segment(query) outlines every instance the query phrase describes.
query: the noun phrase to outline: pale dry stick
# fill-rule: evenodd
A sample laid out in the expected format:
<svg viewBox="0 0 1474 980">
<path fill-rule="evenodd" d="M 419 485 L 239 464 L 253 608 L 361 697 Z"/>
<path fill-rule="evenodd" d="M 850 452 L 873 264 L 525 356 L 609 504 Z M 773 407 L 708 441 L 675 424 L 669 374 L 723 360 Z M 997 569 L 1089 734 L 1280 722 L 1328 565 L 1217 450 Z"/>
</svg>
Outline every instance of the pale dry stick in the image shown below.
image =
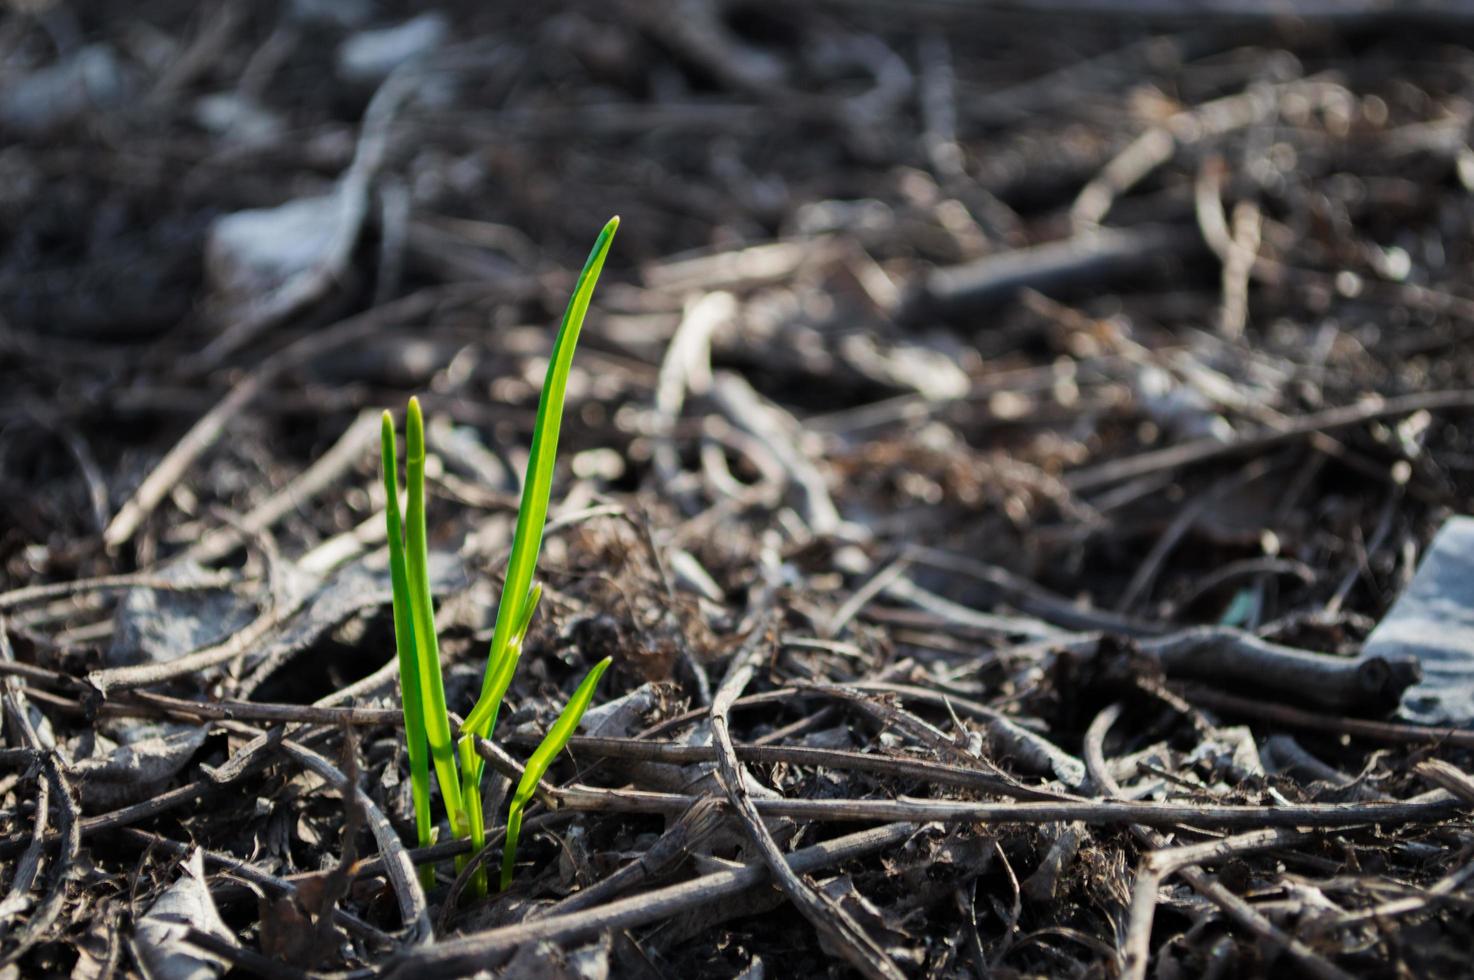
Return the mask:
<svg viewBox="0 0 1474 980">
<path fill-rule="evenodd" d="M 711 340 L 714 333 L 737 316 L 738 305 L 731 293 L 712 292 L 686 302 L 681 320 L 672 336 L 659 370 L 654 399 L 658 430 L 653 443 L 652 461 L 660 481 L 679 504 L 686 497 L 680 490 L 681 470 L 674 440 L 674 431 L 688 395 L 705 396 L 711 389 Z"/>
<path fill-rule="evenodd" d="M 1336 918 L 1331 925 L 1335 927 L 1344 927 L 1370 921 L 1378 921 L 1395 916 L 1421 911 L 1442 899 L 1451 896 L 1474 876 L 1474 861 L 1440 879 L 1419 894 L 1393 900 L 1368 908 L 1346 913 Z"/>
<path fill-rule="evenodd" d="M 983 771 L 929 760 L 805 746 L 754 743 L 734 743 L 738 759 L 761 764 L 783 764 L 865 772 L 935 785 L 951 785 L 1012 798 L 1063 801 L 1075 798 L 1068 795 L 1015 783 Z M 645 739 L 574 736 L 568 743 L 570 750 L 601 757 L 680 764 L 716 761 L 717 753 L 715 746 L 686 744 Z"/>
<path fill-rule="evenodd" d="M 457 937 L 401 955 L 385 969 L 388 978 L 459 975 L 495 965 L 517 948 L 532 942 L 570 942 L 608 930 L 619 930 L 666 920 L 688 910 L 733 897 L 769 879 L 769 869 L 763 862 L 758 862 L 736 869 L 724 870 L 592 908 Z M 892 823 L 807 847 L 786 856 L 785 865 L 794 874 L 809 873 L 901 844 L 917 829 L 912 823 Z"/>
<path fill-rule="evenodd" d="M 1038 619 L 977 611 L 931 592 L 916 584 L 902 572 L 884 584 L 883 590 L 886 595 L 899 599 L 951 622 L 997 635 L 1002 638 L 1021 637 L 1031 641 L 1062 640 L 1076 635 L 1045 624 Z"/>
<path fill-rule="evenodd" d="M 830 235 L 798 241 L 781 241 L 740 247 L 736 249 L 688 258 L 667 259 L 644 267 L 644 279 L 648 287 L 657 291 L 679 295 L 718 290 L 741 292 L 761 286 L 789 282 L 805 267 L 828 265 L 842 255 L 842 244 Z"/>
<path fill-rule="evenodd" d="M 358 460 L 367 446 L 377 443 L 380 420 L 376 412 L 366 411 L 361 413 L 328 450 L 282 489 L 241 517 L 238 527 L 227 526 L 213 529 L 185 551 L 180 560 L 208 564 L 226 556 L 249 536 L 269 529 L 288 514 L 336 483 L 344 472 Z"/>
<path fill-rule="evenodd" d="M 902 557 L 893 561 L 873 575 L 844 602 L 822 626 L 820 633 L 823 638 L 832 639 L 861 611 L 884 590 L 907 572 L 911 564 L 908 558 Z"/>
<path fill-rule="evenodd" d="M 379 808 L 361 788 L 350 781 L 324 757 L 292 740 L 283 739 L 280 746 L 283 751 L 341 793 L 352 793 L 384 858 L 384 868 L 396 895 L 402 922 L 410 934 L 408 941 L 412 945 L 433 942 L 434 936 L 425 897 L 413 865 L 397 833 Z M 258 729 L 245 728 L 246 733 L 260 734 Z"/>
<path fill-rule="evenodd" d="M 1122 976 L 1131 980 L 1145 980 L 1152 926 L 1161 884 L 1173 874 L 1180 874 L 1189 885 L 1220 908 L 1227 917 L 1273 949 L 1285 949 L 1306 973 L 1318 980 L 1350 980 L 1352 976 L 1324 959 L 1298 939 L 1285 933 L 1259 914 L 1248 902 L 1207 875 L 1198 865 L 1268 850 L 1297 845 L 1314 838 L 1312 834 L 1286 829 L 1260 830 L 1190 846 L 1170 848 L 1162 835 L 1143 828 L 1143 840 L 1163 846 L 1143 856 L 1133 889 L 1129 926 L 1123 948 L 1126 961 Z"/>
<path fill-rule="evenodd" d="M 1461 812 L 1462 803 L 1441 790 L 1400 802 L 1274 806 L 1218 805 L 1081 800 L 1030 802 L 985 802 L 902 798 L 894 799 L 828 799 L 810 800 L 755 798 L 752 802 L 761 816 L 821 822 L 935 822 L 964 824 L 1081 822 L 1095 826 L 1143 825 L 1166 828 L 1186 826 L 1233 830 L 1305 826 L 1344 827 L 1384 823 L 1439 822 Z M 699 797 L 687 794 L 634 790 L 608 790 L 579 785 L 557 788 L 549 793 L 560 807 L 572 810 L 656 814 L 680 813 Z"/>
<path fill-rule="evenodd" d="M 1252 278 L 1269 278 L 1265 273 L 1273 270 L 1273 280 L 1278 281 L 1277 267 L 1259 259 L 1262 230 L 1262 213 L 1253 201 L 1241 201 L 1234 208 L 1232 227 L 1224 211 L 1221 194 L 1227 168 L 1220 157 L 1208 158 L 1200 167 L 1194 188 L 1195 212 L 1199 228 L 1207 244 L 1220 260 L 1222 297 L 1219 312 L 1218 332 L 1229 341 L 1238 341 L 1242 336 L 1248 320 L 1249 285 Z"/>
<path fill-rule="evenodd" d="M 1458 797 L 1469 807 L 1474 807 L 1474 778 L 1457 767 L 1441 760 L 1429 759 L 1418 763 L 1414 768 L 1414 773 L 1427 782 L 1440 787 Z"/>
<path fill-rule="evenodd" d="M 13 947 L 0 956 L 0 969 L 7 968 L 43 938 L 59 916 L 66 894 L 66 884 L 80 851 L 81 813 L 58 759 L 58 750 L 46 745 L 32 724 L 25 692 L 17 680 L 7 677 L 3 683 L 3 706 L 7 729 L 19 733 L 19 740 L 39 758 L 43 781 L 38 797 L 34 831 L 26 851 L 13 870 L 11 885 L 3 901 L 7 913 L 0 916 L 0 938 L 4 938 L 9 926 L 15 923 L 16 915 L 31 903 L 29 893 L 36 882 L 45 847 L 54 841 L 57 845 L 56 859 L 50 863 L 47 890 L 18 934 Z M 0 661 L 14 663 L 15 659 L 4 617 L 0 617 Z M 58 830 L 48 834 L 46 825 L 53 802 L 58 814 Z"/>
<path fill-rule="evenodd" d="M 251 623 L 222 642 L 163 663 L 134 665 L 96 670 L 87 674 L 87 682 L 105 697 L 111 692 L 149 686 L 200 672 L 242 657 L 260 640 L 302 608 L 309 597 L 303 594 L 282 606 L 274 605 L 261 614 Z"/>
<path fill-rule="evenodd" d="M 1132 478 L 1186 467 L 1213 460 L 1260 453 L 1317 434 L 1424 411 L 1432 413 L 1474 410 L 1474 390 L 1448 390 L 1420 393 L 1390 398 L 1373 397 L 1359 404 L 1334 408 L 1289 419 L 1283 428 L 1246 436 L 1227 442 L 1210 437 L 1197 439 L 1076 470 L 1063 476 L 1066 488 L 1076 493 L 1103 488 Z"/>
<path fill-rule="evenodd" d="M 1219 330 L 1227 339 L 1236 340 L 1242 337 L 1248 321 L 1249 305 L 1249 284 L 1261 240 L 1262 216 L 1258 207 L 1253 201 L 1241 201 L 1234 207 L 1232 223 L 1232 249 L 1222 268 L 1222 300 L 1219 319 Z"/>
<path fill-rule="evenodd" d="M 737 653 L 712 700 L 709 716 L 713 740 L 718 749 L 718 777 L 738 818 L 776 884 L 833 949 L 863 975 L 874 980 L 904 980 L 905 975 L 882 948 L 843 908 L 828 900 L 789 866 L 755 807 L 747 786 L 747 773 L 737 758 L 727 723 L 731 706 L 748 686 L 765 652 L 770 625 L 766 613 L 759 617 L 741 650 Z"/>
<path fill-rule="evenodd" d="M 379 510 L 347 531 L 336 535 L 322 542 L 300 557 L 295 563 L 298 569 L 308 574 L 324 577 L 354 558 L 386 541 L 387 533 L 383 510 Z"/>
<path fill-rule="evenodd" d="M 703 522 L 714 523 L 710 515 L 724 513 L 723 507 L 777 506 L 788 484 L 788 475 L 782 464 L 762 441 L 735 427 L 719 416 L 709 414 L 700 420 L 701 437 L 700 458 L 703 472 L 715 493 L 731 499 L 716 504 L 687 521 L 683 531 Z M 757 482 L 750 484 L 739 481 L 728 467 L 723 450 L 730 451 L 746 459 L 759 474 Z"/>
<path fill-rule="evenodd" d="M 1293 937 L 1284 933 L 1258 913 L 1247 902 L 1205 874 L 1197 865 L 1208 859 L 1298 843 L 1311 836 L 1284 826 L 1266 829 L 1194 847 L 1169 849 L 1167 839 L 1148 826 L 1132 825 L 1129 830 L 1152 851 L 1143 858 L 1134 885 L 1129 926 L 1123 949 L 1122 974 L 1130 980 L 1144 980 L 1149 957 L 1151 929 L 1161 882 L 1173 873 L 1180 873 L 1193 889 L 1215 904 L 1236 924 L 1277 948 L 1283 948 L 1318 980 L 1351 980 L 1348 976 Z M 1084 747 L 1086 766 L 1100 790 L 1116 800 L 1124 797 L 1121 788 L 1110 773 L 1102 753 L 1105 736 L 1122 712 L 1122 704 L 1117 702 L 1100 711 L 1087 730 Z"/>
<path fill-rule="evenodd" d="M 96 592 L 124 591 L 136 588 L 175 592 L 226 589 L 246 584 L 246 581 L 231 572 L 202 573 L 186 581 L 173 581 L 153 573 L 133 573 L 22 587 L 0 594 L 0 611 L 35 602 Z"/>
<path fill-rule="evenodd" d="M 1195 184 L 1195 209 L 1198 227 L 1205 241 L 1220 259 L 1226 261 L 1234 245 L 1220 196 L 1226 171 L 1220 158 L 1209 159 L 1200 169 Z M 1360 284 L 1367 298 L 1450 317 L 1467 323 L 1474 322 L 1474 300 L 1411 283 L 1370 280 Z M 1290 283 L 1335 290 L 1337 273 L 1294 264 L 1255 253 L 1248 267 L 1248 277 L 1272 286 Z"/>
<path fill-rule="evenodd" d="M 103 537 L 108 549 L 116 549 L 129 540 L 200 455 L 216 442 L 229 422 L 236 417 L 284 371 L 334 349 L 366 339 L 386 324 L 422 316 L 443 304 L 463 301 L 485 293 L 485 287 L 460 285 L 427 288 L 380 307 L 365 311 L 301 338 L 266 359 L 233 386 L 224 398 L 200 418 L 145 478 L 128 502 L 114 516 Z"/>
<path fill-rule="evenodd" d="M 721 371 L 714 377 L 712 393 L 717 404 L 733 425 L 747 432 L 764 444 L 782 465 L 792 483 L 798 486 L 803 497 L 803 515 L 811 532 L 820 537 L 832 535 L 844 528 L 844 523 L 834 503 L 824 477 L 796 443 L 801 431 L 799 424 L 789 413 L 765 399 L 741 375 Z"/>
<path fill-rule="evenodd" d="M 1194 182 L 1194 212 L 1197 225 L 1205 243 L 1220 261 L 1225 264 L 1232 260 L 1235 249 L 1235 241 L 1222 200 L 1223 187 L 1228 174 L 1228 166 L 1222 157 L 1215 154 L 1206 158 L 1199 167 Z M 1271 260 L 1260 258 L 1255 253 L 1249 266 L 1255 277 L 1277 283 L 1279 266 Z"/>
<path fill-rule="evenodd" d="M 236 700 L 194 701 L 139 690 L 128 693 L 126 701 L 114 704 L 125 708 L 130 700 L 154 712 L 207 720 L 278 722 L 313 725 L 362 726 L 403 726 L 403 711 L 397 708 L 337 707 L 268 703 Z"/>
<path fill-rule="evenodd" d="M 1075 233 L 1087 232 L 1099 225 L 1117 199 L 1175 156 L 1179 149 L 1269 120 L 1287 96 L 1302 96 L 1319 105 L 1334 94 L 1351 98 L 1345 88 L 1322 76 L 1271 85 L 1251 84 L 1245 91 L 1178 112 L 1164 122 L 1145 131 L 1104 166 L 1098 174 L 1080 192 L 1069 211 Z"/>
</svg>

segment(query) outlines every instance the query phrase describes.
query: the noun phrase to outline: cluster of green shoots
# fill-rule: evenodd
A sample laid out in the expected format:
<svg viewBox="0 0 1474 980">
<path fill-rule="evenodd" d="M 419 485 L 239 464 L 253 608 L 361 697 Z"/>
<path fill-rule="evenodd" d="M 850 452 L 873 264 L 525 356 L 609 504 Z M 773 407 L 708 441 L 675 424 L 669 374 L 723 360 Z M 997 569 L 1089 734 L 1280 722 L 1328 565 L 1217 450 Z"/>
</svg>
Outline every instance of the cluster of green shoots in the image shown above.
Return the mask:
<svg viewBox="0 0 1474 980">
<path fill-rule="evenodd" d="M 447 707 L 433 613 L 426 528 L 424 422 L 417 398 L 408 403 L 406 467 L 407 511 L 401 517 L 395 427 L 391 414 L 385 411 L 382 426 L 382 469 L 387 500 L 386 517 L 390 556 L 394 620 L 406 738 L 418 840 L 421 847 L 434 842 L 429 780 L 432 763 L 451 832 L 457 838 L 470 838 L 477 852 L 486 846 L 481 787 L 485 762 L 475 749 L 475 740 L 489 738 L 520 659 L 527 631 L 542 591 L 533 581 L 546 519 L 567 382 L 577 338 L 619 220 L 616 216 L 601 231 L 578 280 L 559 329 L 541 395 L 513 541 L 480 694 L 454 741 Z M 606 658 L 591 669 L 528 762 L 509 805 L 501 873 L 501 888 L 510 885 L 524 809 L 543 775 L 575 731 L 610 660 Z M 471 885 L 478 894 L 486 894 L 485 871 L 478 869 Z"/>
</svg>

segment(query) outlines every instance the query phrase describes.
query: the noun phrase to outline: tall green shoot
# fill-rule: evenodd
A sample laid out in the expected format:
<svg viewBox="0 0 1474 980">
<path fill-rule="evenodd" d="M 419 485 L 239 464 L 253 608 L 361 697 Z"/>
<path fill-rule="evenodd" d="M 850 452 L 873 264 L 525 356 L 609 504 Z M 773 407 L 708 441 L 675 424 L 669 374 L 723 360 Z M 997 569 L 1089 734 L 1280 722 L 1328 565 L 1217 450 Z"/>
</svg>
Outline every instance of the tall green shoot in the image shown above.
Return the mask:
<svg viewBox="0 0 1474 980">
<path fill-rule="evenodd" d="M 485 737 L 492 729 L 502 700 L 514 674 L 521 643 L 512 643 L 516 629 L 526 630 L 533 603 L 532 580 L 539 554 L 551 491 L 552 479 L 568 379 L 574 352 L 594 289 L 620 221 L 615 216 L 604 226 L 589 255 L 563 317 L 541 393 L 518 518 L 480 696 L 462 729 Z"/>
<path fill-rule="evenodd" d="M 409 401 L 406 456 L 407 513 L 401 520 L 393 418 L 385 412 L 382 446 L 395 626 L 417 831 L 422 845 L 430 840 L 429 768 L 433 763 L 453 835 L 471 837 L 478 850 L 486 844 L 480 787 L 485 763 L 474 750 L 475 737 L 489 737 L 519 661 L 528 629 L 542 592 L 533 580 L 548 510 L 568 377 L 575 346 L 619 219 L 615 217 L 604 226 L 579 277 L 559 328 L 541 395 L 511 554 L 480 694 L 461 731 L 459 758 L 453 745 L 445 699 L 429 579 L 424 490 L 425 447 L 423 418 L 417 398 Z M 523 808 L 540 778 L 577 727 L 609 662 L 607 658 L 588 673 L 527 766 L 535 774 L 525 790 L 520 784 L 509 813 L 508 848 L 504 854 L 503 887 L 508 884 Z M 479 895 L 486 891 L 485 873 L 479 871 L 474 886 Z"/>
</svg>

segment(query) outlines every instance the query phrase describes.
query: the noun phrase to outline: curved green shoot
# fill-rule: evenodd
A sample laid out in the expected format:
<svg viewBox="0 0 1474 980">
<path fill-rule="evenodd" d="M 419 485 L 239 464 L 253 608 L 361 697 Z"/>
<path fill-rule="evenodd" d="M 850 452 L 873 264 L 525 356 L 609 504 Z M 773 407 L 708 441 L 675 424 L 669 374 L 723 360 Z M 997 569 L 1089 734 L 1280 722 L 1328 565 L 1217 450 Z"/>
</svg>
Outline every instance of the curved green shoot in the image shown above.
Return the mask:
<svg viewBox="0 0 1474 980">
<path fill-rule="evenodd" d="M 523 810 L 532 797 L 538 784 L 555 758 L 564 748 L 576 730 L 594 695 L 598 682 L 612 661 L 607 656 L 593 667 L 580 684 L 554 724 L 527 762 L 509 808 L 500 883 L 502 891 L 510 885 L 515 865 L 515 857 L 522 824 Z"/>
<path fill-rule="evenodd" d="M 429 580 L 424 483 L 424 473 L 426 460 L 423 417 L 418 400 L 412 397 L 408 404 L 406 466 L 408 493 L 406 544 L 407 570 L 411 615 L 426 735 L 453 835 L 465 837 L 468 830 L 445 699 L 441 666 L 433 614 L 433 599 Z"/>
<path fill-rule="evenodd" d="M 401 697 L 418 844 L 422 847 L 432 843 L 432 821 L 429 780 L 429 759 L 413 627 L 400 506 L 395 431 L 392 415 L 386 410 L 383 415 L 381 429 L 381 467 L 386 497 L 386 528 L 389 547 L 395 637 L 401 687 Z M 421 869 L 422 883 L 428 886 L 433 877 L 433 868 L 427 865 Z"/>
<path fill-rule="evenodd" d="M 501 596 L 481 694 L 462 728 L 485 738 L 491 731 L 501 702 L 513 676 L 520 648 L 511 643 L 516 629 L 529 618 L 522 613 L 530 598 L 533 578 L 544 531 L 567 384 L 573 354 L 596 284 L 620 220 L 616 215 L 604 226 L 588 257 L 563 316 L 540 397 L 532 445 L 504 588 Z"/>
</svg>

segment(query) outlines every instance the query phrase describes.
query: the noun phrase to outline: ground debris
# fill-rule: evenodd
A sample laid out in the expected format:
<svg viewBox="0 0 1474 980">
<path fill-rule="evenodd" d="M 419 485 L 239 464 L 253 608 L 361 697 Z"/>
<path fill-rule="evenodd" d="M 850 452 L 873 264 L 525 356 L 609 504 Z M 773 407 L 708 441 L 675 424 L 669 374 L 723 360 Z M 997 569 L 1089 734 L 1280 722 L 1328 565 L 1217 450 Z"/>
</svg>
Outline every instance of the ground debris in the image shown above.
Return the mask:
<svg viewBox="0 0 1474 980">
<path fill-rule="evenodd" d="M 142 6 L 11 2 L 0 40 L 0 852 L 0 974 L 112 976 L 177 958 L 183 975 L 828 976 L 1463 976 L 1471 973 L 1474 822 L 1463 545 L 1473 507 L 1474 164 L 1465 15 L 1437 3 L 1334 13 L 1297 1 L 1186 21 L 1058 0 L 1011 4 L 757 4 L 730 0 L 502 5 L 147 0 Z M 448 826 L 419 849 L 402 736 L 377 434 L 380 412 L 417 393 L 427 415 L 429 542 L 447 705 L 463 715 L 480 687 L 554 324 L 594 227 L 614 212 L 623 220 L 571 374 L 527 652 L 484 753 L 491 863 L 518 770 L 593 662 L 613 658 L 595 704 L 531 802 L 510 889 L 475 897 Z"/>
</svg>

